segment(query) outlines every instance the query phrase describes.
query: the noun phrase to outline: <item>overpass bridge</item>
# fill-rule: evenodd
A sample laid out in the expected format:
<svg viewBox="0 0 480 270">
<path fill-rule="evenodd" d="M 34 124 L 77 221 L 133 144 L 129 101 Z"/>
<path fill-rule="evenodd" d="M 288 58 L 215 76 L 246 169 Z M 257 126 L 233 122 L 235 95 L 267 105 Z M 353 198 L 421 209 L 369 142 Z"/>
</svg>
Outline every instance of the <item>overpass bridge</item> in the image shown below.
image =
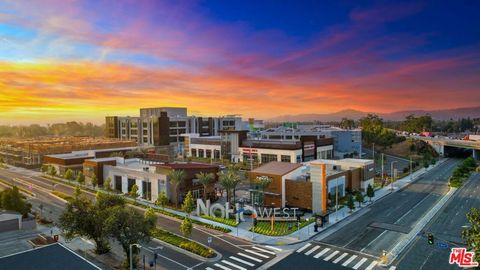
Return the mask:
<svg viewBox="0 0 480 270">
<path fill-rule="evenodd" d="M 443 138 L 424 137 L 420 136 L 412 136 L 412 138 L 425 141 L 429 144 L 443 157 L 446 153 L 446 149 L 450 147 L 452 148 L 472 150 L 472 154 L 475 159 L 480 159 L 480 141 L 473 141 L 453 139 Z"/>
</svg>

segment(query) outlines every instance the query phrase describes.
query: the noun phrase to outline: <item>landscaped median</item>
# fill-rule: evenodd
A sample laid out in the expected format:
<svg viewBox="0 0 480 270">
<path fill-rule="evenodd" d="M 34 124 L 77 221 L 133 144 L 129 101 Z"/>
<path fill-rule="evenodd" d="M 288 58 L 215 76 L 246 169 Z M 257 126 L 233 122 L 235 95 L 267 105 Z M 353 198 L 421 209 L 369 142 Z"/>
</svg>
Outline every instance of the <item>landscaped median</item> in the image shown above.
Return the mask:
<svg viewBox="0 0 480 270">
<path fill-rule="evenodd" d="M 10 182 L 3 179 L 0 179 L 0 182 L 7 186 L 11 187 L 16 186 L 19 190 L 20 191 L 29 195 L 30 196 L 34 196 L 34 194 L 30 191 L 23 188 L 17 185 L 13 184 Z"/>
<path fill-rule="evenodd" d="M 215 252 L 211 249 L 196 242 L 180 236 L 164 230 L 157 228 L 151 229 L 151 236 L 159 240 L 180 248 L 206 258 L 211 258 L 215 256 Z"/>
<path fill-rule="evenodd" d="M 273 230 L 272 232 L 271 221 L 261 221 L 257 223 L 255 227 L 254 226 L 255 231 L 253 232 L 268 236 L 283 236 L 291 234 L 298 230 L 298 223 L 295 221 L 288 222 L 286 221 L 278 221 L 274 222 Z M 314 218 L 307 220 L 302 220 L 300 223 L 300 229 L 314 222 Z M 253 227 L 248 230 L 252 231 Z"/>
<path fill-rule="evenodd" d="M 222 223 L 229 226 L 236 227 L 240 224 L 238 223 L 237 223 L 236 219 L 228 218 L 224 218 L 213 216 L 201 215 L 200 217 L 205 219 L 220 223 Z"/>
<path fill-rule="evenodd" d="M 72 200 L 74 198 L 69 195 L 59 191 L 53 191 L 50 193 L 68 202 Z"/>
</svg>

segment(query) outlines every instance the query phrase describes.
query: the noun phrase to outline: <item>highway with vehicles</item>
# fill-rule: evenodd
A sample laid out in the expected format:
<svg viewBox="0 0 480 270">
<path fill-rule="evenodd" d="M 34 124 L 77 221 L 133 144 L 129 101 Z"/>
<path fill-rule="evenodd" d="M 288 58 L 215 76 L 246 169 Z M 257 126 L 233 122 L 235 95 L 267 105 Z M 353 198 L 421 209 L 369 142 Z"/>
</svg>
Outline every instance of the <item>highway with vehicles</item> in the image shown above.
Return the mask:
<svg viewBox="0 0 480 270">
<path fill-rule="evenodd" d="M 407 270 L 412 269 L 458 269 L 458 266 L 449 264 L 449 255 L 452 247 L 465 247 L 461 234 L 463 227 L 469 225 L 465 214 L 473 207 L 480 208 L 480 199 L 477 194 L 480 194 L 480 173 L 474 173 L 464 185 L 425 227 L 423 234 L 417 236 L 410 246 L 405 250 L 394 264 L 399 270 L 403 269 Z M 434 237 L 434 244 L 430 245 L 427 240 L 426 233 L 432 233 Z"/>
<path fill-rule="evenodd" d="M 172 249 L 164 248 L 160 253 L 163 257 L 157 265 L 166 269 L 185 269 L 190 268 L 211 270 L 212 269 L 250 269 L 255 269 L 264 264 L 276 256 L 279 251 L 279 248 L 254 245 L 247 241 L 233 237 L 229 235 L 215 230 L 211 230 L 201 226 L 195 225 L 191 236 L 192 239 L 209 246 L 221 254 L 221 259 L 213 262 L 205 262 L 196 258 L 191 257 Z M 75 187 L 65 184 L 59 183 L 53 180 L 34 174 L 27 170 L 22 174 L 23 169 L 17 168 L 13 170 L 5 169 L 0 169 L 0 178 L 34 193 L 36 198 L 28 199 L 32 204 L 35 211 L 39 211 L 41 205 L 43 205 L 43 213 L 46 218 L 57 221 L 65 206 L 64 202 L 51 194 L 53 190 L 59 191 L 68 195 L 73 196 Z M 174 233 L 181 234 L 179 227 L 181 221 L 170 217 L 159 215 L 157 222 L 158 226 Z M 92 192 L 88 192 L 83 190 L 82 194 L 93 200 L 96 195 Z M 208 244 L 208 238 L 213 240 Z M 139 211 L 144 211 L 142 208 L 138 208 Z"/>
<path fill-rule="evenodd" d="M 404 235 L 408 234 L 414 226 L 449 190 L 448 180 L 456 166 L 461 162 L 457 159 L 448 159 L 442 164 L 427 172 L 413 183 L 402 189 L 387 196 L 357 212 L 348 219 L 334 225 L 327 230 L 314 240 L 299 246 L 295 252 L 275 265 L 273 269 L 290 269 L 300 262 L 320 266 L 325 265 L 325 269 L 340 269 L 344 267 L 356 269 L 382 269 L 379 265 L 379 259 L 383 252 L 391 250 L 396 244 L 402 240 Z M 390 269 L 395 269 L 396 265 L 392 265 Z"/>
</svg>

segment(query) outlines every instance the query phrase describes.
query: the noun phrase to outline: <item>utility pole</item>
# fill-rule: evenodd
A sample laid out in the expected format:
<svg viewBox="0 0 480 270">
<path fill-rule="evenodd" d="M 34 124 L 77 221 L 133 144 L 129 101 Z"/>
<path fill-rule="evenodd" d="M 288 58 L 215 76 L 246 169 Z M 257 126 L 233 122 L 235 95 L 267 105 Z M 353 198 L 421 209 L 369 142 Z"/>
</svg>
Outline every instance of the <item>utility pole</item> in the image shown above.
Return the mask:
<svg viewBox="0 0 480 270">
<path fill-rule="evenodd" d="M 382 153 L 381 156 L 381 174 L 382 186 L 383 188 L 384 176 L 384 153 Z"/>
<path fill-rule="evenodd" d="M 372 158 L 375 164 L 375 147 L 374 149 L 375 143 L 372 143 Z"/>
<path fill-rule="evenodd" d="M 409 163 L 410 167 L 410 179 L 412 182 L 413 178 L 412 171 L 413 173 L 412 166 L 412 158 L 410 155 L 410 165 Z"/>
<path fill-rule="evenodd" d="M 338 176 L 336 179 L 336 203 L 335 207 L 336 211 L 335 209 L 336 220 L 338 221 Z"/>
<path fill-rule="evenodd" d="M 392 161 L 391 164 L 391 189 L 390 187 L 391 191 L 393 191 L 393 187 L 394 175 L 393 164 L 397 162 L 396 161 Z"/>
</svg>

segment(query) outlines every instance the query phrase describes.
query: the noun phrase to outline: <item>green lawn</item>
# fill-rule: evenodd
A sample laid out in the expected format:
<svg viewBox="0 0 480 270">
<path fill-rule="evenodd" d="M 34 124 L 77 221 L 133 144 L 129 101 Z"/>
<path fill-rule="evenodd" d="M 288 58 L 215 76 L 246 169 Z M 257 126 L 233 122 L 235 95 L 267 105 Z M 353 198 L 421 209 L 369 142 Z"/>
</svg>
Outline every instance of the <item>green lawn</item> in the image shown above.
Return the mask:
<svg viewBox="0 0 480 270">
<path fill-rule="evenodd" d="M 219 217 L 214 217 L 205 215 L 201 215 L 201 217 L 206 219 L 221 223 L 234 227 L 238 226 L 239 223 L 237 223 L 235 218 L 231 219 L 233 218 L 226 219 Z"/>
<path fill-rule="evenodd" d="M 255 233 L 257 233 L 269 236 L 282 236 L 291 234 L 297 231 L 297 222 L 289 222 L 279 221 L 274 223 L 274 229 L 272 232 L 271 227 L 271 222 L 261 221 L 259 221 L 255 227 Z M 300 223 L 300 228 L 302 228 L 309 224 L 313 223 L 315 219 L 310 219 L 309 221 L 303 220 Z M 291 224 L 292 225 L 290 231 L 289 228 L 289 224 Z M 252 231 L 253 226 L 248 230 Z"/>
</svg>

